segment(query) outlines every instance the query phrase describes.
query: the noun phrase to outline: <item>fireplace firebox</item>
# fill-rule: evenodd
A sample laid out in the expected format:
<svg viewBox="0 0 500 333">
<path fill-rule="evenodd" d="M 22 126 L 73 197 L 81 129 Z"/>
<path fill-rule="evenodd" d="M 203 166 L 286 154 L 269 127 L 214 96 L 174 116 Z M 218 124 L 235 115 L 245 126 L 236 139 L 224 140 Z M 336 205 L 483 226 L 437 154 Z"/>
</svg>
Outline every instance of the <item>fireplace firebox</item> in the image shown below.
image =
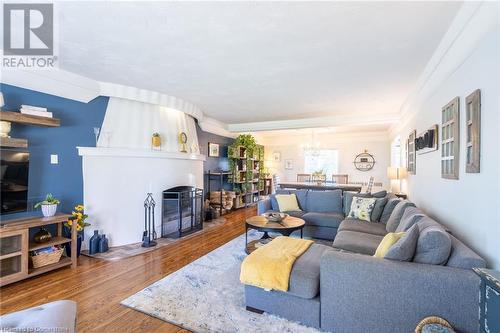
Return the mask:
<svg viewBox="0 0 500 333">
<path fill-rule="evenodd" d="M 203 229 L 203 219 L 202 215 L 203 209 L 203 190 L 194 187 L 186 186 L 179 186 L 163 191 L 162 198 L 162 237 L 171 238 L 179 238 L 202 229 Z"/>
</svg>

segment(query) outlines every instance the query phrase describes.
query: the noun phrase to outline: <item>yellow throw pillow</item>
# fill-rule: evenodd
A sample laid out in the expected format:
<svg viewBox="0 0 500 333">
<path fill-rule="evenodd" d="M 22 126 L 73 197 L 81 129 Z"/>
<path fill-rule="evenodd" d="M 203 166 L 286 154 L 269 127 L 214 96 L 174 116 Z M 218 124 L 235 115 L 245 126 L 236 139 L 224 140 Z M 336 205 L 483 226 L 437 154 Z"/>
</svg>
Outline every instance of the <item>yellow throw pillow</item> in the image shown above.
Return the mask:
<svg viewBox="0 0 500 333">
<path fill-rule="evenodd" d="M 300 207 L 298 205 L 297 199 L 295 194 L 277 194 L 279 195 L 275 195 L 276 200 L 277 200 L 280 212 L 293 211 L 301 211 Z"/>
<path fill-rule="evenodd" d="M 378 246 L 374 255 L 374 257 L 383 258 L 384 258 L 386 254 L 393 245 L 401 238 L 405 235 L 405 232 L 400 232 L 398 233 L 389 233 L 386 235 Z"/>
</svg>

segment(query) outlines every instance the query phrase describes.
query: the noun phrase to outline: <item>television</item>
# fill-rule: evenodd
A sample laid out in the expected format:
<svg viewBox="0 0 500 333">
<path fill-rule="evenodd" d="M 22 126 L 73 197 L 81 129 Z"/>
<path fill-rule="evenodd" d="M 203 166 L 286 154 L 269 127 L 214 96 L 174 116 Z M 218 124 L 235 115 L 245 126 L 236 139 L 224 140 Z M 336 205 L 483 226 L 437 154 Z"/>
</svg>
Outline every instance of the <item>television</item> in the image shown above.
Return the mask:
<svg viewBox="0 0 500 333">
<path fill-rule="evenodd" d="M 4 149 L 2 148 L 0 153 L 1 161 L 1 195 L 0 199 L 1 205 L 1 215 L 26 211 L 28 204 L 28 188 L 29 152 L 25 150 L 13 149 Z"/>
</svg>

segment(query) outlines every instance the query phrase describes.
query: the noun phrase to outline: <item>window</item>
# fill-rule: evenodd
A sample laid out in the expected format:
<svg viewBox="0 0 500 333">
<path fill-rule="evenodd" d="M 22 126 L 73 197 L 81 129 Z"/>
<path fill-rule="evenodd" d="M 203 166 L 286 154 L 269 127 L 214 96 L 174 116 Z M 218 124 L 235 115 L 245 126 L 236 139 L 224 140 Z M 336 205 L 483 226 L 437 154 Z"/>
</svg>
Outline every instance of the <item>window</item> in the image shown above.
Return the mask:
<svg viewBox="0 0 500 333">
<path fill-rule="evenodd" d="M 400 136 L 397 136 L 392 143 L 391 148 L 391 166 L 398 167 L 402 166 L 401 161 L 401 143 Z"/>
<path fill-rule="evenodd" d="M 314 151 L 306 151 L 305 156 L 304 171 L 311 174 L 318 171 L 322 171 L 322 173 L 328 176 L 334 174 L 338 174 L 338 150 L 316 150 Z"/>
</svg>

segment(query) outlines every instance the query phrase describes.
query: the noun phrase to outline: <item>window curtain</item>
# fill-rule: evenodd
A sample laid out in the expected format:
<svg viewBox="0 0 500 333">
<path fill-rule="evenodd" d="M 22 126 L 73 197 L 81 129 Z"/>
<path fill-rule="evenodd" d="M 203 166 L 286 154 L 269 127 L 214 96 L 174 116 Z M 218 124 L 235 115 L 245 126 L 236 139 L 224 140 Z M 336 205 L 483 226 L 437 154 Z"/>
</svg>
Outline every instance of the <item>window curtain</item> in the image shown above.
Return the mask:
<svg viewBox="0 0 500 333">
<path fill-rule="evenodd" d="M 187 151 L 191 153 L 199 154 L 199 148 L 196 127 L 194 118 L 180 111 L 163 106 L 119 98 L 110 97 L 97 145 L 99 147 L 142 149 L 151 149 L 151 138 L 153 133 L 157 132 L 161 135 L 162 143 L 161 150 L 169 152 L 180 152 L 179 133 L 184 132 L 187 136 Z"/>
</svg>

